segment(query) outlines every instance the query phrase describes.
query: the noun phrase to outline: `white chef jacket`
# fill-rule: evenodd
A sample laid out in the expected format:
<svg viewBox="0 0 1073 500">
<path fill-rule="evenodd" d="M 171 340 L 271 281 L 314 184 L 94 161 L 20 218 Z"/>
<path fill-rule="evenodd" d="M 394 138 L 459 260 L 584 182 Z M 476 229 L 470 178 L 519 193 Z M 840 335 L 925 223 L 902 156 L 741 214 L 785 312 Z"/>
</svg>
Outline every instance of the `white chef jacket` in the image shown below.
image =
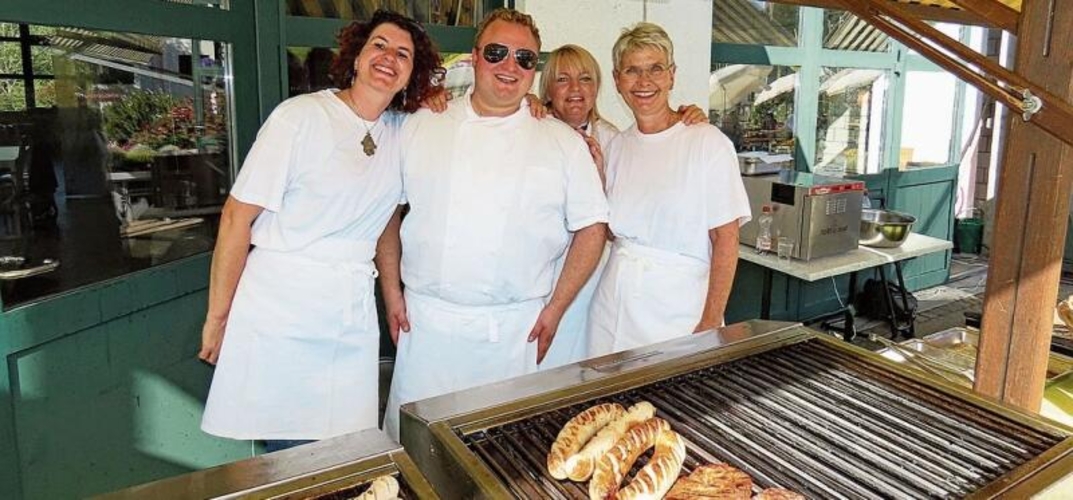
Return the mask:
<svg viewBox="0 0 1073 500">
<path fill-rule="evenodd" d="M 589 309 L 598 282 L 610 255 L 610 244 L 608 244 L 591 276 L 562 317 L 554 340 L 539 368 L 542 370 L 549 369 L 586 359 L 588 346 L 587 336 Z M 605 120 L 599 119 L 589 123 L 585 129 L 585 133 L 596 139 L 605 155 L 612 139 L 619 134 L 618 128 Z M 556 277 L 560 274 L 565 264 L 565 255 L 557 263 Z"/>
<path fill-rule="evenodd" d="M 479 117 L 471 107 L 471 94 L 452 102 L 442 115 L 423 110 L 410 117 L 402 128 L 404 190 L 411 209 L 402 226 L 402 271 L 411 331 L 401 334 L 384 427 L 389 436 L 399 438 L 399 405 L 536 371 L 536 344 L 526 340 L 552 288 L 556 262 L 565 252 L 572 232 L 607 220 L 608 208 L 596 168 L 580 134 L 557 120 L 532 118 L 526 105 L 508 117 Z"/>
<path fill-rule="evenodd" d="M 400 199 L 402 191 L 398 151 L 398 117 L 386 112 L 370 131 L 378 147 L 374 157 L 365 156 L 359 143 L 367 130 L 359 118 L 329 90 L 292 98 L 277 107 L 263 126 L 230 193 L 240 201 L 265 208 L 251 227 L 253 245 L 233 300 L 221 351 L 201 426 L 207 433 L 238 439 L 321 439 L 377 426 L 379 331 L 373 295 L 374 269 L 371 262 L 377 240 Z"/>
<path fill-rule="evenodd" d="M 607 220 L 608 208 L 599 177 L 588 149 L 576 131 L 556 120 L 533 118 L 526 104 L 508 117 L 479 117 L 471 107 L 469 94 L 452 102 L 442 115 L 421 109 L 404 123 L 402 140 L 404 187 L 410 210 L 402 225 L 402 278 L 408 290 L 458 304 L 479 306 L 510 303 L 546 297 L 551 292 L 555 274 L 554 264 L 567 248 L 571 232 Z"/>
<path fill-rule="evenodd" d="M 609 262 L 595 293 L 589 316 L 589 356 L 595 356 L 637 347 L 690 334 L 698 323 L 705 304 L 711 261 L 711 245 L 709 230 L 733 222 L 744 223 L 750 218 L 750 211 L 733 144 L 716 127 L 709 125 L 687 126 L 680 123 L 660 133 L 642 134 L 635 126 L 615 137 L 606 153 L 608 160 L 607 187 L 611 213 L 611 228 L 617 238 Z"/>
</svg>

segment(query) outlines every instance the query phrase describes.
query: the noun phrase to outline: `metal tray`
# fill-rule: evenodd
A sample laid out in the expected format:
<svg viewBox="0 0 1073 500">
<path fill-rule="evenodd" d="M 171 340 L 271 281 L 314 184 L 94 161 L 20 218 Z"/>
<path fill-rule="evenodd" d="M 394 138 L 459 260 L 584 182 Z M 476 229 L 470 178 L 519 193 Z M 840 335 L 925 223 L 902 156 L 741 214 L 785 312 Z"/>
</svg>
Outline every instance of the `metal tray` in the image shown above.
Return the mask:
<svg viewBox="0 0 1073 500">
<path fill-rule="evenodd" d="M 979 336 L 978 330 L 964 327 L 956 327 L 915 339 L 911 339 L 898 344 L 911 353 L 916 353 L 939 366 L 972 378 L 975 366 Z M 1073 371 L 1073 358 L 1052 353 L 1049 357 L 1046 377 L 1049 383 Z M 911 363 L 904 354 L 893 348 L 885 348 L 876 353 L 897 363 Z"/>
</svg>

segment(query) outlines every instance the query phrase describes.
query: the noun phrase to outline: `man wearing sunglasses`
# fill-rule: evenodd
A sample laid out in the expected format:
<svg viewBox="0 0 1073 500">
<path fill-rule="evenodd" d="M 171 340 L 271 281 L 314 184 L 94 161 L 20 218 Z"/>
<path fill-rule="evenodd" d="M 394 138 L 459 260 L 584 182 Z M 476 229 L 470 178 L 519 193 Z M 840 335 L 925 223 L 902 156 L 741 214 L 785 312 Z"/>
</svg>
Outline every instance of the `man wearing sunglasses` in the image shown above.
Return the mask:
<svg viewBox="0 0 1073 500">
<path fill-rule="evenodd" d="M 402 129 L 404 191 L 411 210 L 401 224 L 397 213 L 377 248 L 389 328 L 399 350 L 384 427 L 391 436 L 398 437 L 398 409 L 400 404 L 534 372 L 554 338 L 561 316 L 594 269 L 604 246 L 608 208 L 598 174 L 583 137 L 559 120 L 533 118 L 524 97 L 533 85 L 540 47 L 539 32 L 530 16 L 510 9 L 496 9 L 481 22 L 473 54 L 475 81 L 472 91 L 439 115 L 425 110 L 412 115 Z M 566 252 L 566 265 L 559 280 L 555 282 L 555 263 Z M 399 246 L 404 293 L 400 285 Z"/>
</svg>

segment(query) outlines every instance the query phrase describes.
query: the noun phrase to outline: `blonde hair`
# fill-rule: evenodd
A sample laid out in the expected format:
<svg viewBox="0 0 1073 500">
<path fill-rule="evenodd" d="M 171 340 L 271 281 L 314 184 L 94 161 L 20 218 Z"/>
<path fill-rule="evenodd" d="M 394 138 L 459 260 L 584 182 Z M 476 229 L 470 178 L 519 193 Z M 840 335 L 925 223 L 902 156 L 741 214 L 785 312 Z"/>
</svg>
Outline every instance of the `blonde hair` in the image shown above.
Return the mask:
<svg viewBox="0 0 1073 500">
<path fill-rule="evenodd" d="M 614 67 L 616 71 L 621 69 L 620 65 L 623 57 L 628 52 L 645 48 L 652 48 L 662 51 L 667 57 L 668 65 L 674 65 L 673 44 L 664 29 L 654 23 L 641 22 L 630 28 L 625 29 L 614 44 L 612 54 Z"/>
<path fill-rule="evenodd" d="M 585 49 L 576 45 L 568 44 L 562 46 L 550 53 L 542 71 L 539 90 L 541 100 L 546 103 L 550 100 L 549 94 L 559 72 L 569 68 L 577 69 L 590 74 L 595 82 L 597 95 L 598 95 L 601 83 L 601 75 L 599 66 L 593 55 Z M 592 124 L 601 118 L 594 101 L 588 120 Z"/>
<path fill-rule="evenodd" d="M 530 32 L 536 41 L 538 51 L 541 45 L 541 40 L 539 30 L 531 16 L 513 9 L 503 8 L 497 8 L 491 12 L 482 20 L 478 26 L 474 45 L 478 45 L 482 36 L 489 25 L 496 21 L 502 21 L 521 25 L 529 29 Z"/>
</svg>

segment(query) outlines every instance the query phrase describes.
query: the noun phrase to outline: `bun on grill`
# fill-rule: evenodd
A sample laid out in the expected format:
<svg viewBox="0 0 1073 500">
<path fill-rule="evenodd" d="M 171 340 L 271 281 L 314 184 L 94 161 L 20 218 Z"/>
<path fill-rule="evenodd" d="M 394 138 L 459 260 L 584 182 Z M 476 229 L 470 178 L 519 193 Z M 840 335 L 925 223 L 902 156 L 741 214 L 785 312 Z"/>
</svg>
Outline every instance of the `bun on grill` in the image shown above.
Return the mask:
<svg viewBox="0 0 1073 500">
<path fill-rule="evenodd" d="M 626 432 L 631 427 L 655 416 L 655 407 L 647 402 L 639 402 L 629 408 L 626 412 L 599 431 L 582 449 L 567 460 L 565 467 L 571 480 L 580 482 L 589 479 L 592 475 L 598 460 L 611 449 Z"/>
<path fill-rule="evenodd" d="M 552 445 L 547 458 L 547 468 L 553 478 L 561 480 L 569 477 L 566 465 L 568 459 L 579 451 L 584 444 L 588 441 L 602 428 L 625 413 L 625 409 L 617 403 L 605 403 L 588 408 L 574 417 L 564 425 Z"/>
</svg>

